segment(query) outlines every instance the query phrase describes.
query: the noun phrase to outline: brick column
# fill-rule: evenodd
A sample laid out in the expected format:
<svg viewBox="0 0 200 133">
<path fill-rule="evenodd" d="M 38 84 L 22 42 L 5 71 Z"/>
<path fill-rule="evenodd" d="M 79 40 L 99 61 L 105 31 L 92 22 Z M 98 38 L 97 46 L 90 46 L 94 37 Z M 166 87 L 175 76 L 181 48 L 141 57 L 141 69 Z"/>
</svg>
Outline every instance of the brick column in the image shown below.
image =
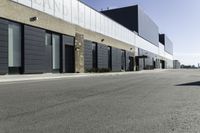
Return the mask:
<svg viewBox="0 0 200 133">
<path fill-rule="evenodd" d="M 76 32 L 75 39 L 75 72 L 78 73 L 83 73 L 85 72 L 84 63 L 84 35 L 77 33 Z"/>
</svg>

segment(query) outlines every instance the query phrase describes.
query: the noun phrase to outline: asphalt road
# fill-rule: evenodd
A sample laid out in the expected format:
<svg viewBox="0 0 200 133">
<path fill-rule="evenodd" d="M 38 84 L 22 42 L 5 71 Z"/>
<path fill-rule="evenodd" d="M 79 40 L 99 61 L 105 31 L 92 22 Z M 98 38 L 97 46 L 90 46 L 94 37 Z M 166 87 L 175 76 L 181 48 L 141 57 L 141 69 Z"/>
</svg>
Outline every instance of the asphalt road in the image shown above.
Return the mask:
<svg viewBox="0 0 200 133">
<path fill-rule="evenodd" d="M 169 70 L 161 72 L 135 73 L 126 75 L 91 77 L 64 79 L 45 81 L 34 81 L 4 84 L 0 84 L 0 133 L 200 133 L 200 70 Z"/>
</svg>

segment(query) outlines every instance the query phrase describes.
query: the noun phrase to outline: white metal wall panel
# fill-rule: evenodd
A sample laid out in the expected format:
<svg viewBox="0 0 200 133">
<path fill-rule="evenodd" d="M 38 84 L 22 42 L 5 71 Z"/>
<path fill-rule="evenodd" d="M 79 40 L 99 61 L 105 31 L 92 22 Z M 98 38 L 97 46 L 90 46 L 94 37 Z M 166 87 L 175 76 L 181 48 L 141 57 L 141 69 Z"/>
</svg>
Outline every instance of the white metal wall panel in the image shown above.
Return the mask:
<svg viewBox="0 0 200 133">
<path fill-rule="evenodd" d="M 87 29 L 91 29 L 91 19 L 90 8 L 86 6 L 85 7 L 85 17 L 84 15 L 85 19 L 84 18 L 85 22 L 85 28 Z"/>
<path fill-rule="evenodd" d="M 63 12 L 64 10 L 64 15 L 63 16 L 65 21 L 70 22 L 72 22 L 72 0 L 64 0 L 64 7 Z"/>
<path fill-rule="evenodd" d="M 108 37 L 112 37 L 112 27 L 111 23 L 112 23 L 110 19 L 108 19 L 109 31 L 108 35 L 110 36 Z"/>
<path fill-rule="evenodd" d="M 84 25 L 85 21 L 83 20 L 85 19 L 84 15 L 85 17 L 85 10 L 84 6 L 85 6 L 83 3 L 79 2 L 79 17 L 78 15 L 79 19 L 79 26 L 84 27 L 85 23 Z"/>
<path fill-rule="evenodd" d="M 55 16 L 57 16 L 57 17 L 62 19 L 63 17 L 63 8 L 64 4 L 63 6 L 63 0 L 55 0 L 54 2 L 55 8 L 54 6 L 55 10 Z"/>
<path fill-rule="evenodd" d="M 72 0 L 72 23 L 76 24 L 77 26 L 79 22 L 78 21 L 78 1 L 74 0 Z"/>
<path fill-rule="evenodd" d="M 117 39 L 120 40 L 120 36 L 121 34 L 120 31 L 121 33 L 120 28 L 119 24 L 116 24 L 117 30 Z"/>
<path fill-rule="evenodd" d="M 122 41 L 127 42 L 126 33 L 124 28 L 122 26 Z"/>
<path fill-rule="evenodd" d="M 113 24 L 114 30 L 113 28 L 114 34 L 114 36 L 113 37 L 117 39 L 117 23 L 115 21 Z"/>
<path fill-rule="evenodd" d="M 118 30 L 117 23 L 115 21 L 114 23 L 114 38 L 118 39 L 118 32 L 117 34 Z"/>
<path fill-rule="evenodd" d="M 100 13 L 96 12 L 96 16 L 95 14 L 96 18 L 95 21 L 96 19 L 96 32 L 100 33 L 101 29 L 100 21 L 101 17 L 100 19 Z"/>
<path fill-rule="evenodd" d="M 121 32 L 121 27 L 122 26 L 118 25 L 118 31 L 119 29 L 118 34 L 118 39 L 121 40 L 122 40 L 121 37 L 122 33 L 121 35 L 122 30 Z"/>
<path fill-rule="evenodd" d="M 158 47 L 154 45 L 140 37 L 141 36 L 136 35 L 136 41 L 135 46 L 139 48 L 141 48 L 150 52 L 155 53 L 153 54 L 158 54 Z"/>
<path fill-rule="evenodd" d="M 13 1 L 18 2 L 24 5 L 31 7 L 32 1 L 30 0 L 15 0 Z"/>
<path fill-rule="evenodd" d="M 107 36 L 110 36 L 110 20 L 111 19 L 107 18 Z"/>
<path fill-rule="evenodd" d="M 159 43 L 159 55 L 163 57 L 165 57 L 165 53 L 164 46 L 163 44 Z"/>
<path fill-rule="evenodd" d="M 45 12 L 51 15 L 54 15 L 54 0 L 44 0 L 44 12 Z"/>
<path fill-rule="evenodd" d="M 125 30 L 126 34 L 126 39 L 128 43 L 130 43 L 130 39 L 129 32 L 128 30 Z"/>
<path fill-rule="evenodd" d="M 165 56 L 164 57 L 170 60 L 173 60 L 173 55 L 168 54 L 170 53 L 165 52 Z"/>
<path fill-rule="evenodd" d="M 122 40 L 123 40 L 122 37 L 122 27 L 123 26 L 119 25 L 119 39 Z"/>
<path fill-rule="evenodd" d="M 103 17 L 105 16 L 101 15 L 100 16 L 100 27 L 101 25 L 100 33 L 104 34 L 104 21 Z"/>
<path fill-rule="evenodd" d="M 104 24 L 105 31 L 105 35 L 109 36 L 108 35 L 109 30 L 108 32 L 109 29 L 108 24 L 108 20 L 105 16 L 104 18 L 104 22 L 105 26 Z"/>
<path fill-rule="evenodd" d="M 112 27 L 111 34 L 112 38 L 115 38 L 115 31 L 114 22 L 112 20 L 111 25 L 111 29 Z"/>
<path fill-rule="evenodd" d="M 91 29 L 92 31 L 96 31 L 96 25 L 95 16 L 95 12 L 92 8 L 91 10 Z"/>
<path fill-rule="evenodd" d="M 44 5 L 43 7 L 44 3 L 43 2 L 45 1 L 41 0 L 32 0 L 32 8 L 36 9 L 40 11 L 43 11 L 44 9 Z"/>
</svg>

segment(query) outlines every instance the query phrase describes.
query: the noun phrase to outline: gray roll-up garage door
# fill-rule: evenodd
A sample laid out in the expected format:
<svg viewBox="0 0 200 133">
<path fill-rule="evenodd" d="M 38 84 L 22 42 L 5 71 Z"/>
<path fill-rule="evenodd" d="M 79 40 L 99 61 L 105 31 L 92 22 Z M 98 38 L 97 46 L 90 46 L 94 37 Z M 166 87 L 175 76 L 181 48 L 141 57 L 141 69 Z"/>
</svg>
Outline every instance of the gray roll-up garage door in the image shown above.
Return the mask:
<svg viewBox="0 0 200 133">
<path fill-rule="evenodd" d="M 100 44 L 99 42 L 98 46 L 97 51 L 98 49 L 97 55 L 98 53 L 97 59 L 98 57 L 97 61 L 98 59 L 98 68 L 101 69 L 101 68 L 108 69 L 108 46 L 107 46 L 103 44 Z"/>
<path fill-rule="evenodd" d="M 112 71 L 121 71 L 121 49 L 113 48 L 112 49 Z"/>
<path fill-rule="evenodd" d="M 4 20 L 0 19 L 0 74 L 3 74 L 8 73 L 8 22 Z"/>
<path fill-rule="evenodd" d="M 24 28 L 24 73 L 43 73 L 45 70 L 45 30 L 44 30 L 37 28 L 25 25 Z"/>
</svg>

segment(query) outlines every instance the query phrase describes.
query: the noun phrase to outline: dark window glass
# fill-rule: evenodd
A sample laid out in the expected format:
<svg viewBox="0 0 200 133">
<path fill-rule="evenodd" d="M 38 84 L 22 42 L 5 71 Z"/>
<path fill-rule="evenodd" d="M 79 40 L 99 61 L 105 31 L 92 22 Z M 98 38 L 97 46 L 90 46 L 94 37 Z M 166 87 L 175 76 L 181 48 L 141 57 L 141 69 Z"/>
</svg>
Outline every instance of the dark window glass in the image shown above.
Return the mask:
<svg viewBox="0 0 200 133">
<path fill-rule="evenodd" d="M 125 59 L 126 61 L 125 57 L 126 59 L 125 52 L 123 49 L 121 52 L 121 69 L 124 70 L 125 70 L 125 65 L 126 67 L 125 62 L 126 64 Z"/>
<path fill-rule="evenodd" d="M 112 57 L 111 48 L 112 47 L 108 46 L 108 67 L 111 71 L 112 67 Z"/>
<path fill-rule="evenodd" d="M 51 33 L 46 33 L 45 36 L 45 45 L 47 46 L 48 45 L 52 45 L 52 37 Z"/>
<path fill-rule="evenodd" d="M 16 23 L 10 23 L 8 27 L 8 66 L 11 67 L 21 67 L 21 25 L 20 25 Z"/>
<path fill-rule="evenodd" d="M 96 43 L 92 43 L 92 58 L 93 68 L 96 69 L 97 69 L 97 44 Z"/>
<path fill-rule="evenodd" d="M 60 69 L 60 41 L 61 43 L 60 39 L 60 35 L 54 34 L 52 36 L 52 44 L 53 46 L 52 47 L 53 51 L 52 49 L 53 59 L 53 69 L 55 70 Z"/>
</svg>

